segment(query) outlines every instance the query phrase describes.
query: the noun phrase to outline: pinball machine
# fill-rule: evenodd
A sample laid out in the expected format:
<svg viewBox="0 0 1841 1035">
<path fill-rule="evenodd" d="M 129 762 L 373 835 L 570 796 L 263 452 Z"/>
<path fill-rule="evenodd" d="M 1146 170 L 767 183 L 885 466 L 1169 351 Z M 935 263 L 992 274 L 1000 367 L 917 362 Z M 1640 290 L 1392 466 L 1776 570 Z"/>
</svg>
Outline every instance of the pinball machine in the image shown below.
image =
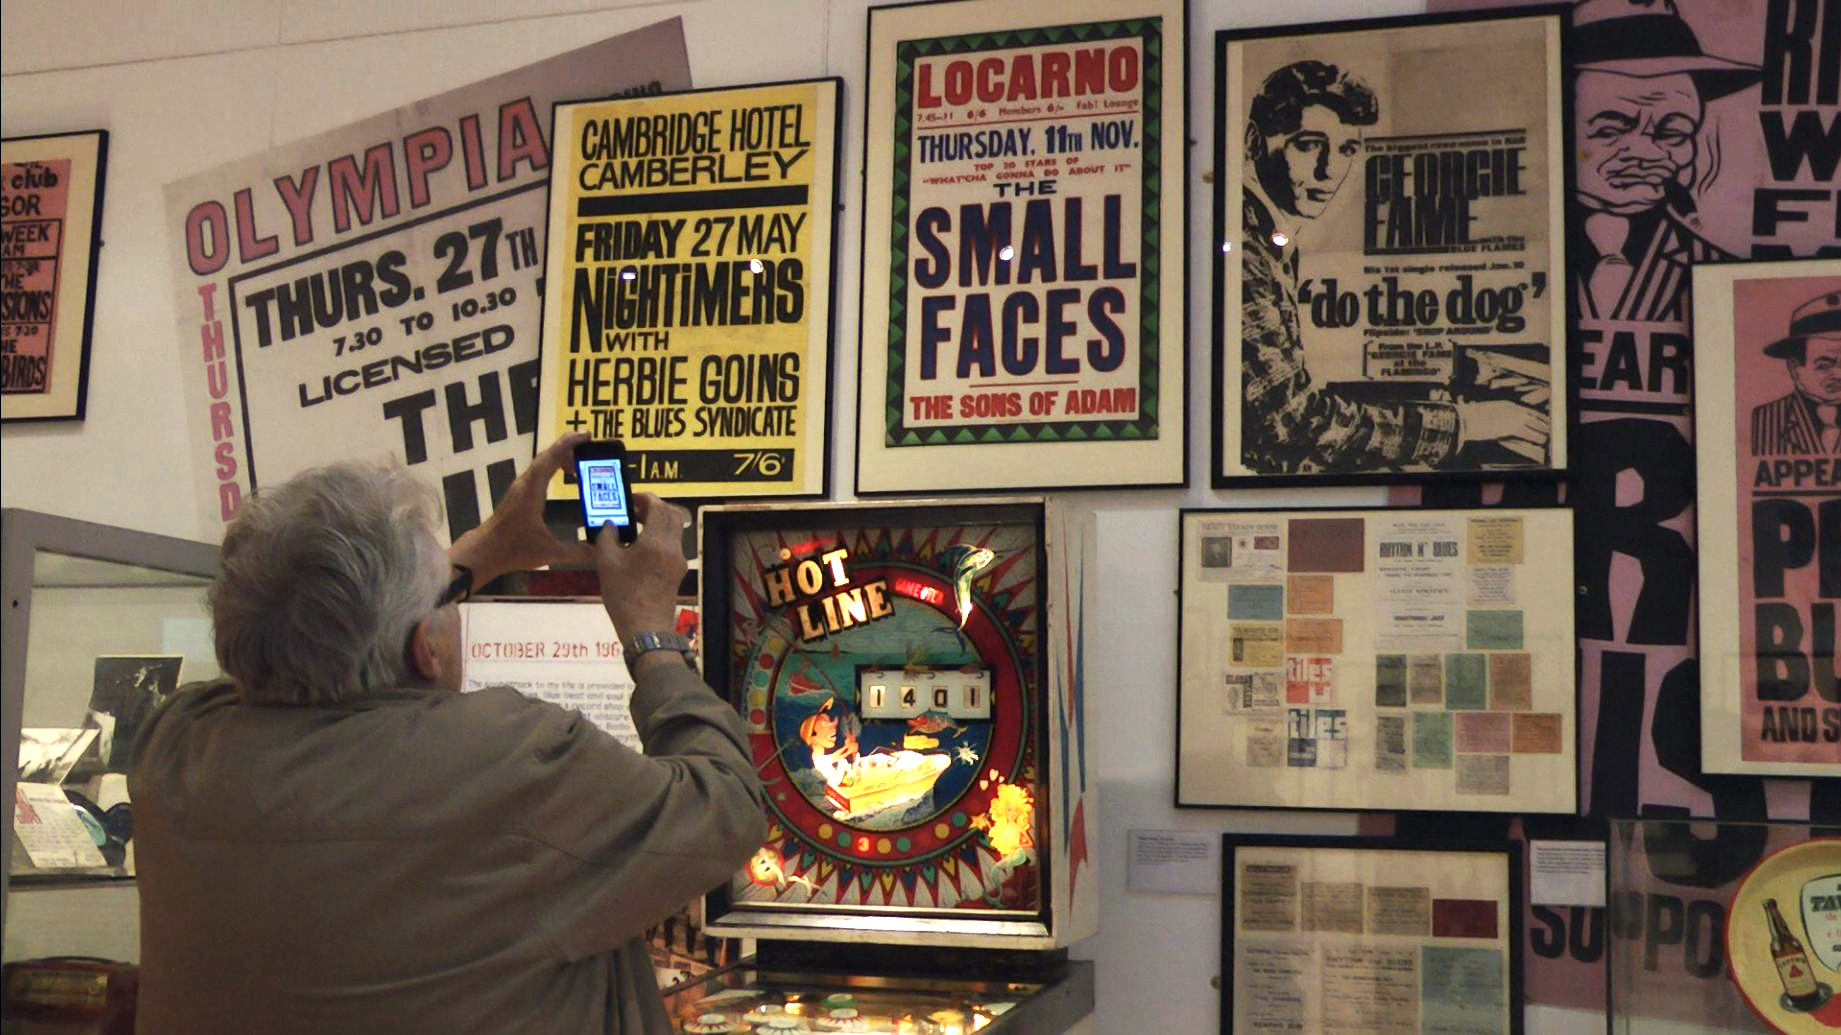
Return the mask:
<svg viewBox="0 0 1841 1035">
<path fill-rule="evenodd" d="M 887 505 L 731 506 L 705 508 L 698 518 L 705 676 L 741 713 L 768 802 L 769 838 L 747 866 L 704 900 L 705 925 L 711 934 L 756 940 L 754 956 L 666 997 L 680 1032 L 1063 1032 L 1077 1029 L 1093 1008 L 1092 964 L 1067 959 L 1067 948 L 1097 928 L 1094 778 L 1087 761 L 1083 657 L 1092 518 L 1058 501 L 1009 499 Z"/>
</svg>

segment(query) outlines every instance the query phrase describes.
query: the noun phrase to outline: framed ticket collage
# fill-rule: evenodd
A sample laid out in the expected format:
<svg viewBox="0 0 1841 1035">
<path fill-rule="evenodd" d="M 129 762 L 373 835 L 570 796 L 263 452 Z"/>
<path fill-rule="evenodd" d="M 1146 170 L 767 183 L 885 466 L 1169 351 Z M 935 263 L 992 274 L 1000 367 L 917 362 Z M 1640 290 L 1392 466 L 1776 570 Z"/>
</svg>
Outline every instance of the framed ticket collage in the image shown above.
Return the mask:
<svg viewBox="0 0 1841 1035">
<path fill-rule="evenodd" d="M 1180 538 L 1177 805 L 1570 814 L 1576 806 L 1572 511 L 1557 508 L 1184 510 Z"/>
<path fill-rule="evenodd" d="M 1434 1032 L 1473 1035 L 1518 1035 L 1523 1031 L 1521 990 L 1521 861 L 1518 849 L 1506 842 L 1418 842 L 1352 837 L 1281 837 L 1227 834 L 1223 838 L 1222 1028 L 1224 1035 L 1254 1035 L 1271 1032 Z"/>
</svg>

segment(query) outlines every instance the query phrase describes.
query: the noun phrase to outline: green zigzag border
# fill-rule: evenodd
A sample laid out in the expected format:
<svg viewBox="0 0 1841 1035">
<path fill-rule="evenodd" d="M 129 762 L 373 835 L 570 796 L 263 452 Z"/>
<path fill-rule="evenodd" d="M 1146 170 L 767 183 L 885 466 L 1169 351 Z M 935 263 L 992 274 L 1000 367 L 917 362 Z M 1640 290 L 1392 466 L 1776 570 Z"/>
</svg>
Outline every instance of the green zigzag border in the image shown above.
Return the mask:
<svg viewBox="0 0 1841 1035">
<path fill-rule="evenodd" d="M 1030 442 L 1151 440 L 1159 431 L 1162 160 L 1163 41 L 1161 19 L 1144 19 L 1013 30 L 901 42 L 897 47 L 889 277 L 890 293 L 885 445 L 889 447 Z M 908 138 L 912 126 L 913 72 L 916 59 L 938 53 L 969 53 L 1079 40 L 1134 38 L 1144 39 L 1142 164 L 1143 170 L 1141 217 L 1144 247 L 1140 262 L 1140 417 L 1136 420 L 967 425 L 944 428 L 909 428 L 903 423 L 909 229 L 909 198 L 911 155 Z"/>
</svg>

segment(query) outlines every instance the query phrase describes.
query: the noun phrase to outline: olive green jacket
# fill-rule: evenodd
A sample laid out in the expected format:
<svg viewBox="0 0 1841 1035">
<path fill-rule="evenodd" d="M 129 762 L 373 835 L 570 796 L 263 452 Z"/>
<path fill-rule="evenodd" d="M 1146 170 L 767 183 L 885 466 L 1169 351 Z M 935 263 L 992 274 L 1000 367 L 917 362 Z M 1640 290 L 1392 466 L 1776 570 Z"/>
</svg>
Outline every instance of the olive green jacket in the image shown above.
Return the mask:
<svg viewBox="0 0 1841 1035">
<path fill-rule="evenodd" d="M 407 688 L 332 707 L 246 706 L 231 683 L 199 684 L 180 692 L 144 730 L 131 779 L 141 916 L 142 971 L 138 1031 L 145 1035 L 384 1033 L 650 1033 L 670 1030 L 641 937 L 647 928 L 737 871 L 765 838 L 761 793 L 738 716 L 687 668 L 663 664 L 646 672 L 630 705 L 646 754 L 635 753 L 575 713 L 500 687 L 467 694 Z"/>
</svg>

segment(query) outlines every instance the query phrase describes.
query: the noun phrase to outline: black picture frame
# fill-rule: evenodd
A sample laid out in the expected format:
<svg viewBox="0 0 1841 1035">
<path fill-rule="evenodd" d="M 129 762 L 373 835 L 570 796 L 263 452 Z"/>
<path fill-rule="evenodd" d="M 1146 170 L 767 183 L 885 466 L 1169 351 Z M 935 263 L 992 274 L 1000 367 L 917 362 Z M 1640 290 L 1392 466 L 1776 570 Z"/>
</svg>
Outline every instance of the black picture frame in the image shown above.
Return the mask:
<svg viewBox="0 0 1841 1035">
<path fill-rule="evenodd" d="M 1573 185 L 1571 92 L 1565 81 L 1568 4 L 1541 4 L 1488 10 L 1217 31 L 1214 38 L 1215 133 L 1211 268 L 1211 370 L 1210 483 L 1216 489 L 1316 485 L 1391 485 L 1565 480 L 1571 476 L 1578 419 L 1576 369 L 1578 306 L 1565 278 L 1568 249 L 1565 209 Z M 1489 466 L 1478 462 L 1462 468 L 1393 464 L 1322 470 L 1227 471 L 1245 436 L 1230 443 L 1227 430 L 1229 395 L 1242 406 L 1238 370 L 1245 362 L 1243 353 L 1231 369 L 1228 363 L 1228 306 L 1244 304 L 1228 295 L 1241 289 L 1240 278 L 1229 271 L 1240 266 L 1240 254 L 1223 251 L 1242 237 L 1228 222 L 1230 212 L 1241 212 L 1242 201 L 1229 202 L 1229 192 L 1242 186 L 1230 173 L 1227 149 L 1244 136 L 1246 118 L 1229 103 L 1228 54 L 1232 45 L 1253 41 L 1494 23 L 1529 18 L 1551 20 L 1556 30 L 1545 68 L 1557 92 L 1547 129 L 1550 180 L 1548 184 L 1548 269 L 1541 293 L 1549 297 L 1553 340 L 1548 344 L 1549 378 L 1547 392 L 1548 442 L 1563 427 L 1563 446 L 1541 466 Z M 1500 459 L 1504 449 L 1485 443 L 1486 447 Z M 1554 421 L 1555 407 L 1564 407 L 1562 418 Z M 1363 388 L 1381 385 L 1378 377 Z M 1525 294 L 1534 294 L 1531 278 Z M 1450 449 L 1470 448 L 1454 442 Z M 1300 329 L 1304 310 L 1298 306 Z"/>
<path fill-rule="evenodd" d="M 1277 508 L 1238 508 L 1192 507 L 1179 509 L 1177 539 L 1176 707 L 1174 715 L 1173 806 L 1182 809 L 1306 810 L 1354 813 L 1427 814 L 1463 813 L 1502 818 L 1519 814 L 1571 817 L 1579 809 L 1580 662 L 1576 648 L 1577 627 L 1573 604 L 1577 588 L 1573 509 L 1563 504 L 1537 503 L 1512 507 L 1470 507 L 1435 505 L 1391 506 L 1320 506 Z M 1187 740 L 1193 735 L 1206 744 L 1219 744 L 1216 738 L 1189 730 L 1192 709 L 1205 708 L 1190 691 L 1195 674 L 1184 662 L 1194 638 L 1201 634 L 1189 627 L 1187 601 L 1196 591 L 1189 578 L 1189 525 L 1212 518 L 1278 521 L 1300 516 L 1316 519 L 1341 515 L 1393 519 L 1455 515 L 1461 518 L 1501 518 L 1518 514 L 1555 515 L 1554 522 L 1564 529 L 1564 542 L 1548 545 L 1551 563 L 1565 565 L 1565 577 L 1550 577 L 1552 593 L 1566 599 L 1550 601 L 1556 620 L 1566 628 L 1564 660 L 1555 647 L 1547 667 L 1563 669 L 1571 683 L 1562 705 L 1569 710 L 1570 737 L 1562 733 L 1558 752 L 1562 759 L 1570 793 L 1551 807 L 1533 807 L 1512 792 L 1503 794 L 1499 804 L 1473 794 L 1461 804 L 1443 804 L 1419 791 L 1369 803 L 1307 799 L 1261 800 L 1247 793 L 1228 800 L 1201 796 L 1184 777 Z M 1543 710 L 1533 705 L 1541 699 L 1531 690 L 1529 708 L 1513 709 L 1511 713 L 1538 714 Z M 1347 767 L 1340 782 L 1354 781 L 1362 770 Z M 1455 768 L 1458 753 L 1454 735 L 1448 747 Z M 1410 702 L 1401 709 L 1409 716 L 1423 710 Z M 1281 699 L 1275 715 L 1284 715 L 1291 705 Z M 1465 708 L 1461 712 L 1503 711 L 1487 706 L 1481 709 Z M 1518 607 L 1532 611 L 1539 603 L 1522 602 Z M 1295 615 L 1287 604 L 1280 623 Z M 1422 653 L 1426 651 L 1390 650 L 1386 653 Z M 1410 734 L 1406 749 L 1409 759 L 1413 752 Z M 1296 574 L 1287 568 L 1277 578 Z M 1467 648 L 1458 653 L 1470 653 L 1482 648 Z M 1244 780 L 1235 780 L 1235 787 L 1244 787 Z M 1459 709 L 1445 709 L 1446 714 L 1459 713 Z M 1407 766 L 1408 777 L 1418 766 Z M 1240 766 L 1242 772 L 1260 771 Z M 1231 743 L 1223 750 L 1231 754 Z M 1372 691 L 1372 686 L 1357 688 Z"/>
<path fill-rule="evenodd" d="M 834 490 L 833 467 L 838 355 L 836 318 L 838 303 L 839 228 L 844 207 L 842 195 L 842 136 L 848 100 L 847 84 L 842 76 L 813 77 L 661 91 L 654 93 L 623 95 L 611 99 L 653 100 L 808 85 L 827 85 L 835 91 L 834 113 L 828 133 L 820 135 L 831 151 L 831 174 L 823 185 L 829 196 L 821 207 L 829 213 L 829 239 L 813 246 L 826 256 L 825 282 L 826 304 L 823 313 L 811 313 L 808 318 L 824 320 L 824 361 L 820 375 L 823 388 L 823 413 L 816 448 L 820 455 L 817 488 L 796 492 L 733 492 L 725 494 L 681 495 L 670 491 L 667 485 L 655 482 L 645 487 L 690 508 L 733 501 L 813 501 L 831 498 Z M 608 102 L 607 96 L 560 99 L 551 107 L 550 140 L 555 140 L 563 109 L 573 105 Z M 541 372 L 557 345 L 548 333 L 539 333 L 537 362 Z M 540 269 L 543 284 L 550 280 L 550 249 L 546 244 Z M 546 213 L 555 202 L 554 174 L 545 182 Z M 643 459 L 644 448 L 635 450 L 636 459 Z M 815 201 L 811 207 L 816 212 L 822 205 Z M 574 506 L 573 498 L 559 501 Z M 679 438 L 695 440 L 688 432 Z M 546 506 L 560 502 L 552 497 Z"/>
<path fill-rule="evenodd" d="M 1245 974 L 1236 957 L 1238 853 L 1243 849 L 1288 849 L 1298 853 L 1372 853 L 1405 852 L 1474 856 L 1499 861 L 1502 867 L 1502 924 L 1489 942 L 1500 945 L 1506 954 L 1501 1006 L 1509 1035 L 1523 1035 L 1523 869 L 1521 847 L 1509 841 L 1486 839 L 1277 835 L 1227 833 L 1222 836 L 1220 1030 L 1223 1035 L 1235 1035 L 1235 991 Z M 1435 925 L 1438 878 L 1427 875 L 1429 920 Z M 1423 994 L 1424 980 L 1421 966 L 1415 966 L 1414 988 Z M 1481 942 L 1481 938 L 1463 937 L 1460 942 Z M 1428 942 L 1440 937 L 1435 934 L 1426 937 Z M 1308 1029 L 1322 1033 L 1328 1028 Z"/>
<path fill-rule="evenodd" d="M 5 264 L 52 262 L 51 311 L 45 320 L 47 341 L 41 392 L 14 391 L 14 360 L 28 358 L 8 354 L 7 391 L 0 399 L 0 423 L 82 421 L 86 413 L 104 207 L 109 130 L 93 130 L 3 138 L 0 143 L 4 163 L 68 161 L 71 180 L 63 194 L 63 209 L 56 219 L 31 220 L 9 211 L 5 223 L 56 222 L 60 229 L 54 254 L 8 256 Z M 17 326 L 9 314 L 9 338 Z M 61 355 L 75 345 L 75 357 Z M 73 260 L 78 277 L 69 277 Z M 18 190 L 9 182 L 8 194 Z M 64 232 L 74 228 L 78 231 L 74 236 Z M 79 329 L 69 329 L 74 320 Z"/>
<path fill-rule="evenodd" d="M 1192 276 L 1187 250 L 1187 222 L 1192 216 L 1189 176 L 1192 119 L 1189 92 L 1189 0 L 1162 0 L 1181 14 L 1177 33 L 1165 32 L 1166 50 L 1181 54 L 1182 76 L 1164 75 L 1167 96 L 1181 105 L 1180 119 L 1164 119 L 1163 140 L 1177 142 L 1181 155 L 1179 176 L 1165 160 L 1160 197 L 1181 199 L 1180 218 L 1170 216 L 1167 205 L 1160 213 L 1160 240 L 1176 242 L 1160 271 L 1158 298 L 1170 298 L 1169 286 L 1180 282 L 1183 293 L 1173 302 L 1163 302 L 1158 365 L 1162 385 L 1158 405 L 1160 437 L 1175 437 L 1175 458 L 1157 456 L 1153 465 L 1115 453 L 1123 441 L 1099 436 L 1036 444 L 1032 458 L 1040 460 L 1044 443 L 1061 455 L 1081 454 L 1085 459 L 1063 461 L 1061 468 L 1044 469 L 1012 454 L 1011 461 L 974 469 L 953 460 L 963 443 L 912 445 L 893 451 L 880 444 L 866 450 L 873 437 L 879 444 L 886 427 L 878 401 L 886 402 L 886 356 L 866 369 L 866 358 L 887 340 L 872 341 L 871 320 L 886 314 L 888 247 L 871 247 L 885 235 L 871 217 L 884 215 L 882 197 L 890 178 L 876 165 L 879 91 L 895 89 L 877 85 L 876 16 L 927 7 L 946 19 L 929 25 L 929 38 L 976 31 L 1013 39 L 1015 31 L 1048 29 L 1100 20 L 1130 21 L 1138 12 L 1094 5 L 1092 17 L 1059 9 L 1050 16 L 1026 0 L 914 0 L 870 7 L 865 35 L 866 64 L 872 84 L 864 102 L 858 361 L 859 393 L 854 451 L 854 494 L 865 499 L 917 496 L 942 497 L 1061 491 L 1187 487 L 1191 442 L 1188 399 L 1193 367 L 1190 359 L 1187 299 Z M 994 10 L 1014 11 L 1016 24 L 997 29 L 960 29 L 947 15 L 954 8 L 987 14 Z M 1180 371 L 1180 389 L 1172 391 L 1161 371 Z M 1110 470 L 1145 471 L 1119 478 Z M 866 482 L 865 471 L 873 468 L 880 472 Z"/>
</svg>

